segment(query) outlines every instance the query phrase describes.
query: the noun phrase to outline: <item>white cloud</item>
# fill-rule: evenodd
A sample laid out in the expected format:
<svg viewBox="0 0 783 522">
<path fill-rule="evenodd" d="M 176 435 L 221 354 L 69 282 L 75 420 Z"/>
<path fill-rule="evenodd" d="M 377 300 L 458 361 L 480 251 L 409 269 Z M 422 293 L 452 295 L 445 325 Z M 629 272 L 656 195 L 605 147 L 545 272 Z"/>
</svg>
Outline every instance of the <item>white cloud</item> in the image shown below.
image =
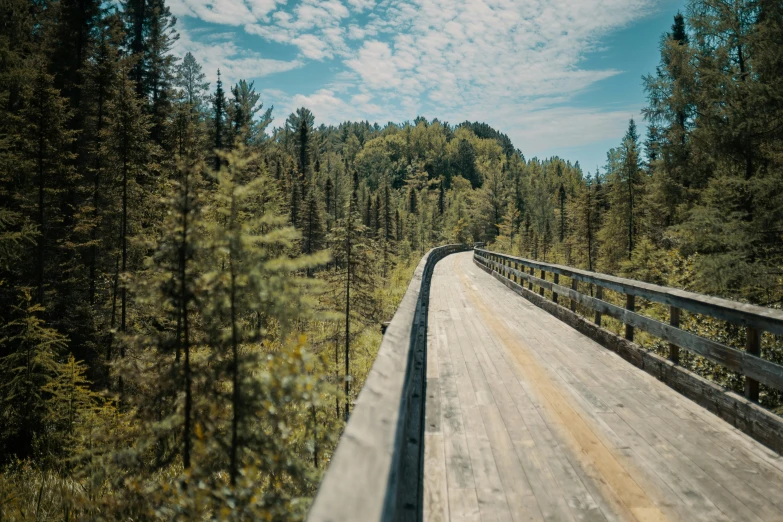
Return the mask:
<svg viewBox="0 0 783 522">
<path fill-rule="evenodd" d="M 348 119 L 402 120 L 414 117 L 421 108 L 447 121 L 483 120 L 501 129 L 526 148 L 573 146 L 621 134 L 629 113 L 612 109 L 605 111 L 568 107 L 570 98 L 599 82 L 621 72 L 610 68 L 586 69 L 582 61 L 586 53 L 597 49 L 604 35 L 634 22 L 650 11 L 658 0 L 168 0 L 175 14 L 197 17 L 209 22 L 237 26 L 267 42 L 296 46 L 300 57 L 293 61 L 276 61 L 239 48 L 229 40 L 199 47 L 200 57 L 209 71 L 219 67 L 228 74 L 252 78 L 301 66 L 310 61 L 334 60 L 338 65 L 333 77 L 316 81 L 307 94 L 276 95 L 278 106 L 291 108 L 307 104 L 321 121 L 335 123 Z M 591 134 L 580 131 L 590 127 Z"/>
<path fill-rule="evenodd" d="M 303 56 L 315 60 L 321 60 L 328 57 L 332 57 L 327 48 L 326 42 L 314 35 L 310 34 L 304 34 L 293 39 L 292 43 L 296 44 L 300 49 Z"/>
<path fill-rule="evenodd" d="M 238 47 L 233 41 L 215 41 L 211 39 L 204 41 L 193 40 L 189 32 L 179 27 L 180 37 L 174 50 L 178 54 L 183 55 L 187 52 L 191 52 L 201 64 L 208 81 L 212 83 L 216 81 L 219 68 L 225 85 L 230 85 L 241 79 L 252 79 L 290 70 L 300 67 L 304 64 L 300 60 L 286 61 L 266 58 L 256 52 Z"/>
</svg>

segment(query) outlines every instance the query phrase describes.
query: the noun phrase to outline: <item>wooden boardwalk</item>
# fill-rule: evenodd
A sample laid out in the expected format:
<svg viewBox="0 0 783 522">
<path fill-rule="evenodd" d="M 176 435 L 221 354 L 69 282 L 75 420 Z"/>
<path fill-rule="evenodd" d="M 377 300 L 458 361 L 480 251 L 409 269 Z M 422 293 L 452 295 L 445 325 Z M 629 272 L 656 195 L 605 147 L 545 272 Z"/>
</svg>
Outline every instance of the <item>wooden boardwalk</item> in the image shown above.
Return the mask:
<svg viewBox="0 0 783 522">
<path fill-rule="evenodd" d="M 424 521 L 631 520 L 729 521 L 783 521 L 783 460 L 780 456 L 509 290 L 473 264 L 471 252 L 448 256 L 436 265 L 431 288 L 428 332 L 424 498 Z"/>
</svg>

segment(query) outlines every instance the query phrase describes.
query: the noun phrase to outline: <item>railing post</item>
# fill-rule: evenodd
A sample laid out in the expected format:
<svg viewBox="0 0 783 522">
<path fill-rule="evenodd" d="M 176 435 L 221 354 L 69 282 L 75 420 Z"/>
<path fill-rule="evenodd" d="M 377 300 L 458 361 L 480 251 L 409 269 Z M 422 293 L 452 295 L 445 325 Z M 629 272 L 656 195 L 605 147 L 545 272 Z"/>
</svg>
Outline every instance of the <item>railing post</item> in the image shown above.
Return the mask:
<svg viewBox="0 0 783 522">
<path fill-rule="evenodd" d="M 595 312 L 594 321 L 596 325 L 601 326 L 602 320 L 602 313 L 597 310 Z M 595 294 L 596 299 L 602 300 L 603 296 L 603 287 L 596 285 L 596 296 Z"/>
<path fill-rule="evenodd" d="M 558 300 L 558 295 L 553 288 L 552 295 L 552 299 L 555 304 L 557 304 Z M 553 275 L 553 280 L 554 284 L 559 284 L 559 274 L 555 273 Z"/>
<path fill-rule="evenodd" d="M 546 274 L 545 270 L 541 269 L 540 272 L 540 277 L 542 280 L 546 280 Z M 545 291 L 543 286 L 540 286 L 539 289 L 539 295 L 543 297 Z"/>
<path fill-rule="evenodd" d="M 516 274 L 514 274 L 513 279 L 517 284 L 521 282 L 521 278 Z M 515 260 L 514 263 L 514 270 L 518 271 L 518 264 Z"/>
<path fill-rule="evenodd" d="M 575 313 L 577 308 L 577 300 L 575 299 L 570 299 L 570 307 L 571 311 Z M 571 289 L 577 292 L 578 292 L 578 281 L 572 277 L 571 280 Z"/>
<path fill-rule="evenodd" d="M 759 356 L 760 354 L 760 333 L 758 329 L 750 327 L 748 327 L 746 337 L 746 352 L 752 355 Z M 756 402 L 759 400 L 759 382 L 756 380 L 749 377 L 745 376 L 745 397 L 749 400 Z"/>
<path fill-rule="evenodd" d="M 670 305 L 670 325 L 674 327 L 679 328 L 680 322 L 680 309 L 676 307 Z M 669 343 L 669 359 L 675 364 L 679 364 L 679 347 L 673 343 Z"/>
<path fill-rule="evenodd" d="M 635 296 L 630 294 L 626 294 L 626 309 L 633 312 L 635 309 Z M 634 327 L 626 323 L 625 326 L 625 338 L 630 341 L 633 341 L 634 337 Z"/>
<path fill-rule="evenodd" d="M 533 284 L 532 280 L 529 280 L 528 283 L 529 290 L 533 291 Z M 531 276 L 534 275 L 534 268 L 531 266 L 529 269 L 530 274 Z"/>
</svg>

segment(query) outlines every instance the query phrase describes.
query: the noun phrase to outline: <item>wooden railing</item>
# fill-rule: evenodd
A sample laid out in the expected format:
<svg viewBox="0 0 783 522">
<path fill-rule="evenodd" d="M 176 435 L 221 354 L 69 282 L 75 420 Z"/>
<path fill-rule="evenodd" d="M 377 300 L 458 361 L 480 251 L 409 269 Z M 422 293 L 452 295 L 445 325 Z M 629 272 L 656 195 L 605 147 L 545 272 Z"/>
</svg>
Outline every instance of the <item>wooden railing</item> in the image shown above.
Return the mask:
<svg viewBox="0 0 783 522">
<path fill-rule="evenodd" d="M 474 259 L 487 268 L 520 285 L 527 283 L 529 291 L 538 286 L 540 297 L 546 289 L 552 292 L 552 299 L 556 304 L 561 297 L 569 298 L 570 311 L 575 312 L 577 303 L 594 310 L 594 321 L 600 328 L 603 314 L 623 322 L 625 339 L 633 342 L 635 329 L 640 329 L 669 343 L 669 358 L 675 365 L 679 363 L 680 349 L 687 350 L 745 376 L 745 398 L 755 402 L 759 399 L 759 382 L 779 390 L 783 390 L 783 366 L 760 357 L 760 339 L 763 331 L 783 336 L 783 311 L 728 300 L 613 276 L 515 257 L 480 249 L 474 249 Z M 680 329 L 680 310 L 698 314 L 746 327 L 746 342 L 744 351 Z M 635 313 L 635 301 L 637 297 L 669 306 L 670 318 L 669 324 Z M 605 288 L 625 295 L 625 307 L 614 305 L 602 299 Z M 579 283 L 593 285 L 593 296 L 580 291 Z M 571 279 L 570 288 L 559 284 L 560 275 Z M 546 280 L 546 273 L 551 273 L 553 281 Z"/>
<path fill-rule="evenodd" d="M 308 522 L 340 522 L 417 521 L 421 518 L 424 415 L 424 392 L 426 373 L 426 347 L 429 289 L 434 266 L 442 258 L 452 253 L 470 249 L 463 245 L 449 245 L 430 250 L 421 260 L 400 305 L 386 331 L 377 356 L 361 392 L 307 517 Z"/>
</svg>

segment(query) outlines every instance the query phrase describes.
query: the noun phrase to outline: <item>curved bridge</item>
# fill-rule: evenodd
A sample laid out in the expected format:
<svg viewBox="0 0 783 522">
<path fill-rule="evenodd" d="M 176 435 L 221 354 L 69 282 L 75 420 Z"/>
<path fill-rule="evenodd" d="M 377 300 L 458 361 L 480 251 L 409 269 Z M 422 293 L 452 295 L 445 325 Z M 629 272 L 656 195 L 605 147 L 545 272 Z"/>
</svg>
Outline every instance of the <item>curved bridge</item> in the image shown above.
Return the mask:
<svg viewBox="0 0 783 522">
<path fill-rule="evenodd" d="M 753 356 L 754 336 L 783 327 L 783 313 L 611 277 L 542 264 L 482 251 L 457 253 L 436 261 L 457 247 L 445 251 L 436 249 L 425 257 L 384 340 L 381 350 L 310 512 L 309 520 L 419 520 L 432 521 L 623 520 L 742 521 L 783 520 L 783 460 L 777 452 L 783 444 L 783 422 L 751 401 L 724 390 L 631 343 L 634 326 L 701 354 L 708 346 L 748 375 L 776 383 L 783 368 Z M 729 348 L 710 341 L 690 339 L 677 329 L 679 306 L 728 315 L 748 326 L 748 352 L 726 359 Z M 579 284 L 599 284 L 612 290 L 622 283 L 628 295 L 670 300 L 673 312 L 670 326 L 634 314 L 632 296 L 622 309 L 579 293 Z M 602 313 L 622 318 L 629 327 L 623 340 L 557 304 L 558 292 L 562 302 L 594 306 L 599 325 Z M 758 381 L 748 377 L 750 399 L 757 398 Z M 571 288 L 559 286 L 559 275 L 571 278 Z M 554 293 L 549 300 L 543 297 L 545 288 Z M 532 275 L 534 268 L 542 270 L 540 279 Z M 426 345 L 417 341 L 426 331 Z"/>
</svg>

